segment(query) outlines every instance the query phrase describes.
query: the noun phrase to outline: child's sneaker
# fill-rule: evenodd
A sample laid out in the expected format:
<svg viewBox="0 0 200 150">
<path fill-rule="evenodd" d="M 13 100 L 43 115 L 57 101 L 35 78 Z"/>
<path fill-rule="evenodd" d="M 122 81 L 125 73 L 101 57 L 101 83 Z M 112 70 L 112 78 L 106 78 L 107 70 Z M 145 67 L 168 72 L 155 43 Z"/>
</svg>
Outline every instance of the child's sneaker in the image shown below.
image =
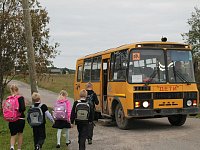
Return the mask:
<svg viewBox="0 0 200 150">
<path fill-rule="evenodd" d="M 91 145 L 92 143 L 92 139 L 88 139 L 88 144 Z"/>
<path fill-rule="evenodd" d="M 71 144 L 71 141 L 69 139 L 67 144 L 66 142 L 67 147 L 69 144 Z"/>
<path fill-rule="evenodd" d="M 35 150 L 40 150 L 40 146 L 38 145 L 36 145 Z"/>
</svg>

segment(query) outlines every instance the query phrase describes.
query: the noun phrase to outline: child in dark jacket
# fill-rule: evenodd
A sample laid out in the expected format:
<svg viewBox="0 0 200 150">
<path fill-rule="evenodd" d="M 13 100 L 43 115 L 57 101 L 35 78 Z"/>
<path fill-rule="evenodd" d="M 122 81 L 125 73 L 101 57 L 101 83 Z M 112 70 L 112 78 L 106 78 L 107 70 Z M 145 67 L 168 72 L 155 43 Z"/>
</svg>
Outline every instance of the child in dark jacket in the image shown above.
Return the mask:
<svg viewBox="0 0 200 150">
<path fill-rule="evenodd" d="M 93 118 L 94 118 L 96 107 L 95 109 L 95 105 L 98 105 L 99 103 L 99 101 L 96 94 L 93 90 L 93 86 L 91 82 L 88 82 L 86 85 L 86 89 L 88 94 L 87 99 L 91 101 L 90 104 L 91 102 L 91 107 Z M 93 133 L 94 127 L 94 123 L 90 123 L 88 126 L 88 135 L 87 140 L 88 138 L 88 144 L 92 144 Z"/>
<path fill-rule="evenodd" d="M 35 150 L 39 150 L 43 147 L 42 146 L 44 143 L 46 136 L 46 131 L 45 127 L 46 121 L 45 117 L 42 118 L 44 119 L 42 124 L 38 126 L 34 126 L 32 127 L 33 129 L 34 142 Z M 54 122 L 54 120 L 52 116 L 48 110 L 48 108 L 46 104 L 42 104 L 41 107 L 41 111 L 42 109 L 43 116 L 46 116 L 53 124 Z M 34 107 L 38 107 L 39 106 L 41 102 L 40 98 L 40 94 L 35 92 L 32 94 L 32 98 L 34 103 Z"/>
<path fill-rule="evenodd" d="M 87 149 L 85 147 L 85 142 L 87 138 L 88 134 L 88 124 L 91 124 L 93 122 L 93 118 L 91 106 L 88 102 L 87 104 L 87 98 L 86 100 L 87 95 L 87 91 L 84 89 L 80 91 L 80 100 L 75 101 L 73 107 L 72 106 L 71 119 L 71 123 L 73 124 L 75 120 L 75 124 L 77 125 L 78 134 L 79 132 L 78 136 L 79 150 L 83 150 Z M 78 106 L 79 106 L 84 103 L 86 104 L 85 106 L 86 108 L 86 105 L 90 105 L 88 107 L 89 111 L 88 109 L 88 116 L 86 120 L 83 116 L 82 120 L 80 119 L 79 118 L 77 114 L 78 114 Z"/>
</svg>

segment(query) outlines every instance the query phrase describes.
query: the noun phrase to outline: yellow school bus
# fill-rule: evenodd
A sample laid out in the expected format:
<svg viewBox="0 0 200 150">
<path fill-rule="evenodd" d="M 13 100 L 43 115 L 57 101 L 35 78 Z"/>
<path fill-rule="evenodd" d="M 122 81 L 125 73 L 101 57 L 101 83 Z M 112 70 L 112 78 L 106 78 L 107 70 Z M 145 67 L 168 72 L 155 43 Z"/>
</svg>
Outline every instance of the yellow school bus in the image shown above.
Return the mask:
<svg viewBox="0 0 200 150">
<path fill-rule="evenodd" d="M 190 45 L 164 41 L 158 41 L 156 42 L 142 42 L 129 44 L 88 55 L 77 60 L 76 69 L 74 88 L 74 96 L 75 100 L 79 99 L 79 91 L 85 88 L 86 82 L 91 82 L 100 102 L 96 110 L 102 115 L 110 117 L 115 120 L 118 127 L 122 129 L 129 129 L 132 118 L 145 118 L 168 117 L 169 124 L 176 126 L 180 126 L 184 124 L 188 115 L 196 115 L 199 111 L 199 95 L 196 82 L 195 81 L 193 63 L 191 49 Z"/>
</svg>

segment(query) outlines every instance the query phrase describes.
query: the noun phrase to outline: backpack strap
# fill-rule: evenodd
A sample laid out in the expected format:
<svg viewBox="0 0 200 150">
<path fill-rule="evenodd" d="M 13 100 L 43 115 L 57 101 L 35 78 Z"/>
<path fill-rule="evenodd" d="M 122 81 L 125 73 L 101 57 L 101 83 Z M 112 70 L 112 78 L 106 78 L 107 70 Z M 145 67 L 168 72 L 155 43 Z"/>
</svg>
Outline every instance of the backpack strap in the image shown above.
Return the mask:
<svg viewBox="0 0 200 150">
<path fill-rule="evenodd" d="M 14 95 L 14 97 L 19 98 L 22 96 L 20 95 Z"/>
<path fill-rule="evenodd" d="M 41 106 L 44 104 L 41 103 L 37 106 L 41 108 Z"/>
<path fill-rule="evenodd" d="M 91 99 L 92 98 L 94 94 L 93 92 L 92 94 L 90 94 Z"/>
</svg>

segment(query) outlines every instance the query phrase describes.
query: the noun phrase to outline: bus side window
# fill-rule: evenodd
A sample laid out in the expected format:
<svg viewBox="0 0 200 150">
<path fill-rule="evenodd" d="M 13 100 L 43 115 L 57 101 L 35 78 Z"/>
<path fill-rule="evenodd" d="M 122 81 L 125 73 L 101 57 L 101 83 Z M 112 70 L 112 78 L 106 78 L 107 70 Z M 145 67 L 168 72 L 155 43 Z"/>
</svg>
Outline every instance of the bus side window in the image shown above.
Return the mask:
<svg viewBox="0 0 200 150">
<path fill-rule="evenodd" d="M 91 75 L 91 59 L 86 59 L 84 62 L 84 68 L 83 77 L 83 81 L 86 82 L 90 81 L 91 77 L 90 79 Z"/>
<path fill-rule="evenodd" d="M 81 81 L 82 71 L 82 66 L 78 66 L 77 78 L 77 82 L 80 82 Z"/>
<path fill-rule="evenodd" d="M 91 76 L 91 80 L 94 81 L 99 81 L 100 79 L 100 74 L 101 62 L 101 58 L 99 55 L 98 57 L 94 57 L 93 60 L 92 67 Z"/>
<path fill-rule="evenodd" d="M 127 50 L 123 50 L 115 53 L 115 57 L 114 61 L 115 59 L 114 66 L 114 80 L 125 81 L 126 79 L 126 70 L 127 66 L 128 56 Z"/>
<path fill-rule="evenodd" d="M 113 81 L 114 73 L 114 53 L 112 53 L 111 56 L 110 68 L 110 72 L 109 79 L 111 81 Z"/>
</svg>

